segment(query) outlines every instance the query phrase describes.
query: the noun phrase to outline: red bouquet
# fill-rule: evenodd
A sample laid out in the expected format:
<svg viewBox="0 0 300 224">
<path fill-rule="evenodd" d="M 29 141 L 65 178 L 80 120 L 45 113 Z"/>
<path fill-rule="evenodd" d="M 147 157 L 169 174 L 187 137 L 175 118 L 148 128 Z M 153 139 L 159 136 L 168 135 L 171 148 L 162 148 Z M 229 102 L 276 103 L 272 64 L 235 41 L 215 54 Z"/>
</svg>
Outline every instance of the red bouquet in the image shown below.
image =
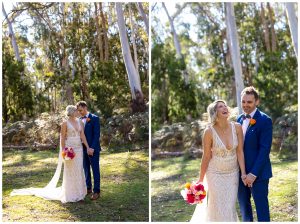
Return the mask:
<svg viewBox="0 0 300 224">
<path fill-rule="evenodd" d="M 181 195 L 183 196 L 184 200 L 186 200 L 188 204 L 197 204 L 202 203 L 203 200 L 206 196 L 206 192 L 204 188 L 203 184 L 199 183 L 194 183 L 194 182 L 192 183 L 186 183 L 185 185 L 185 189 L 181 191 Z"/>
<path fill-rule="evenodd" d="M 75 156 L 76 155 L 72 147 L 65 147 L 62 151 L 62 156 L 64 160 L 72 160 Z"/>
</svg>

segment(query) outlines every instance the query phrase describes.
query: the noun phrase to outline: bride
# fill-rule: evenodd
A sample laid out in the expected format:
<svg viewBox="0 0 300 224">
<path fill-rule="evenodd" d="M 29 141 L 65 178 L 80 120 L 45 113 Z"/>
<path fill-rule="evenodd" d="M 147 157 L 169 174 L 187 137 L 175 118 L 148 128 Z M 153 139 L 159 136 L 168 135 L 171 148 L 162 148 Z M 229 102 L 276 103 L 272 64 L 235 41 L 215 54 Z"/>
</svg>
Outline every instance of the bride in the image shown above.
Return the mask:
<svg viewBox="0 0 300 224">
<path fill-rule="evenodd" d="M 29 188 L 14 190 L 11 192 L 11 196 L 18 195 L 34 195 L 43 198 L 47 200 L 59 200 L 63 203 L 80 201 L 84 199 L 87 193 L 83 168 L 83 153 L 82 142 L 88 149 L 89 147 L 84 134 L 84 128 L 83 123 L 77 118 L 79 115 L 76 106 L 68 105 L 66 108 L 66 112 L 68 119 L 62 123 L 61 127 L 60 138 L 60 149 L 57 168 L 55 173 L 52 179 L 45 188 Z M 72 147 L 76 155 L 72 160 L 64 160 L 62 157 L 62 150 L 66 147 Z M 63 178 L 62 185 L 63 186 L 57 187 L 58 179 L 59 181 L 62 165 L 64 164 Z"/>
<path fill-rule="evenodd" d="M 199 182 L 203 182 L 206 175 L 208 191 L 208 196 L 207 207 L 198 204 L 191 220 L 191 222 L 202 221 L 238 221 L 237 213 L 235 205 L 237 198 L 239 179 L 239 167 L 241 172 L 241 176 L 244 183 L 246 178 L 244 157 L 243 148 L 243 135 L 242 128 L 240 124 L 228 121 L 229 115 L 229 111 L 225 101 L 221 100 L 217 100 L 209 105 L 207 110 L 209 115 L 209 119 L 211 124 L 204 132 L 203 141 L 203 145 L 204 151 L 201 164 L 201 169 L 198 183 Z"/>
</svg>

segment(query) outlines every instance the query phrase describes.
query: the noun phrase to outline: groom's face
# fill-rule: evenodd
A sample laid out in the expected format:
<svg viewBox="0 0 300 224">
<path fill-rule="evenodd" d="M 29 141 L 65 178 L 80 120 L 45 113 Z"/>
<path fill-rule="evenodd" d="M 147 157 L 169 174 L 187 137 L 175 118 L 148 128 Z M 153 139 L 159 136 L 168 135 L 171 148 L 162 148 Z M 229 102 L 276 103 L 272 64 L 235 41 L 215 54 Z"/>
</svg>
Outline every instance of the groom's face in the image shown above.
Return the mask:
<svg viewBox="0 0 300 224">
<path fill-rule="evenodd" d="M 85 116 L 87 113 L 87 107 L 78 106 L 78 108 L 77 109 L 81 116 Z"/>
<path fill-rule="evenodd" d="M 257 100 L 255 100 L 255 98 L 253 94 L 243 94 L 241 98 L 242 102 L 242 107 L 243 111 L 247 114 L 249 114 L 255 110 L 256 106 L 257 106 L 259 101 Z"/>
</svg>

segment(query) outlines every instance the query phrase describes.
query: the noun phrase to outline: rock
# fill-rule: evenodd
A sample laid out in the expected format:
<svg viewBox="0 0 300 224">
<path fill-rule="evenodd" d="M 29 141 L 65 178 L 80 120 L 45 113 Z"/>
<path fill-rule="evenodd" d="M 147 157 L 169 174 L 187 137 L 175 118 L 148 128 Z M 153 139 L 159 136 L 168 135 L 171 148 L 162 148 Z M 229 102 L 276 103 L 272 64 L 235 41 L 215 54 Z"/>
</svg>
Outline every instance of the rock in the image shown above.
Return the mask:
<svg viewBox="0 0 300 224">
<path fill-rule="evenodd" d="M 282 156 L 287 158 L 289 157 L 294 158 L 298 148 L 298 114 L 297 105 L 296 105 L 289 108 L 285 108 L 285 110 L 289 112 L 286 113 L 282 116 L 277 118 L 273 123 L 273 133 L 272 150 L 277 151 L 279 152 L 279 156 Z"/>
<path fill-rule="evenodd" d="M 168 151 L 171 152 L 178 151 L 182 152 L 189 151 L 191 148 L 199 150 L 201 147 L 202 140 L 202 136 L 203 132 L 208 123 L 200 120 L 196 120 L 189 123 L 175 123 L 171 125 L 165 125 L 159 130 L 154 133 L 153 132 L 151 146 L 152 144 L 152 153 L 159 153 Z M 152 157 L 156 157 L 153 154 Z"/>
<path fill-rule="evenodd" d="M 60 129 L 61 124 L 65 117 L 64 112 L 57 114 L 53 114 L 43 113 L 36 118 L 30 121 L 19 121 L 11 124 L 7 124 L 3 129 L 3 145 L 28 146 L 35 144 L 36 145 L 59 145 Z M 101 130 L 100 143 L 102 148 L 107 148 L 122 145 L 126 148 L 126 144 L 130 144 L 143 143 L 141 147 L 145 148 L 148 144 L 149 131 L 148 124 L 148 112 L 131 115 L 133 114 L 119 114 L 107 119 L 100 118 L 101 124 Z"/>
</svg>

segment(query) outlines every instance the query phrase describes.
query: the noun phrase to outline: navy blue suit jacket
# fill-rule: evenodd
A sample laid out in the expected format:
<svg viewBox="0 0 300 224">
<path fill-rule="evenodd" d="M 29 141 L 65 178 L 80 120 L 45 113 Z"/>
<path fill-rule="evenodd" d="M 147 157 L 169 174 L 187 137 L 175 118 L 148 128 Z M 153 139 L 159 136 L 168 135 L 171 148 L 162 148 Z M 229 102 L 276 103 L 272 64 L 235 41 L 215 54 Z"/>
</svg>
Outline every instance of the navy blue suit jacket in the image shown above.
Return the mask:
<svg viewBox="0 0 300 224">
<path fill-rule="evenodd" d="M 257 109 L 253 117 L 257 122 L 253 125 L 249 125 L 245 135 L 244 146 L 244 155 L 245 159 L 246 173 L 251 173 L 257 176 L 256 181 L 264 180 L 268 179 L 272 177 L 272 172 L 270 158 L 269 156 L 271 148 L 272 142 L 272 121 L 270 117 Z M 242 124 L 243 122 L 243 118 L 241 114 L 236 121 Z"/>
<path fill-rule="evenodd" d="M 89 115 L 86 121 L 85 127 L 84 130 L 85 135 L 90 148 L 92 148 L 96 151 L 101 151 L 100 142 L 100 121 L 99 117 L 93 114 L 89 113 Z"/>
</svg>

